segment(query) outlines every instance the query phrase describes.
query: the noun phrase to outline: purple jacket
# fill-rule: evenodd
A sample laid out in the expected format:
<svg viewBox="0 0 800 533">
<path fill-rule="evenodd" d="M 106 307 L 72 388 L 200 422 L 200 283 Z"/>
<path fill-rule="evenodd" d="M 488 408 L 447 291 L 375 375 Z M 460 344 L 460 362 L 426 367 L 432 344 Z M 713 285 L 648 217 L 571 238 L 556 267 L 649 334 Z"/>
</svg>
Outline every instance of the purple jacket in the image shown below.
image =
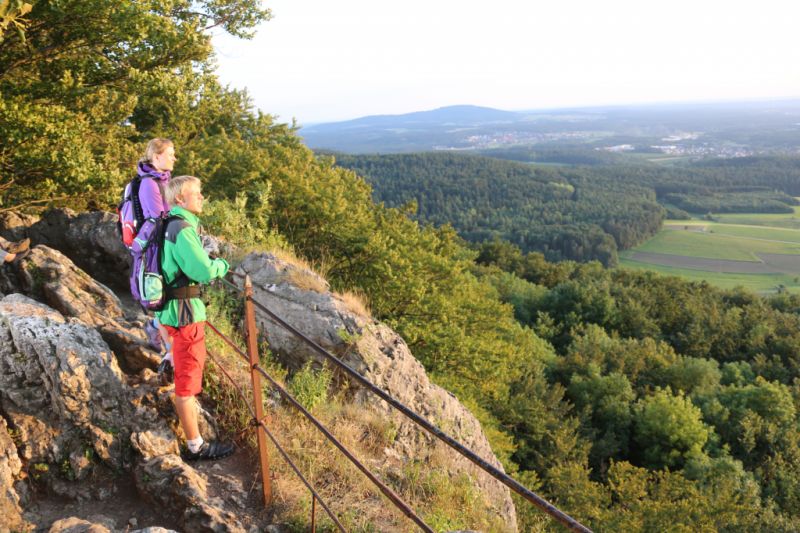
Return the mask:
<svg viewBox="0 0 800 533">
<path fill-rule="evenodd" d="M 137 166 L 137 172 L 139 176 L 150 175 L 154 179 L 145 179 L 141 181 L 139 192 L 139 199 L 145 219 L 152 217 L 158 217 L 163 213 L 169 213 L 170 207 L 162 196 L 159 183 L 163 189 L 171 177 L 171 171 L 158 171 L 151 164 L 144 162 L 140 162 Z"/>
</svg>

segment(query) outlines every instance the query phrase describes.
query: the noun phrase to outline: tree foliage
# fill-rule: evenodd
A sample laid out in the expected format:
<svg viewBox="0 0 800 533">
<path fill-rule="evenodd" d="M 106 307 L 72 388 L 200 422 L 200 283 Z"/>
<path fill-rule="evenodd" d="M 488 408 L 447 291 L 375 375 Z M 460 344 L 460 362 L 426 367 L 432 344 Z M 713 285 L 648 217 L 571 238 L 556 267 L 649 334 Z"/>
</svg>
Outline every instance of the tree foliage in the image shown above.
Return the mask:
<svg viewBox="0 0 800 533">
<path fill-rule="evenodd" d="M 0 53 L 0 135 L 3 139 L 0 155 L 0 206 L 40 205 L 55 201 L 75 207 L 88 205 L 107 206 L 112 203 L 148 137 L 163 134 L 186 140 L 173 134 L 178 123 L 191 117 L 172 107 L 177 101 L 199 99 L 204 91 L 221 92 L 214 77 L 206 78 L 212 87 L 192 87 L 186 92 L 185 87 L 203 78 L 195 72 L 207 69 L 212 51 L 208 29 L 218 25 L 234 35 L 246 36 L 257 23 L 269 17 L 269 12 L 258 7 L 256 0 L 219 0 L 194 2 L 170 1 L 147 2 L 91 0 L 37 1 L 26 18 L 25 33 L 5 33 Z M 161 100 L 162 106 L 153 106 L 154 100 Z M 186 135 L 198 135 L 196 129 Z"/>
</svg>

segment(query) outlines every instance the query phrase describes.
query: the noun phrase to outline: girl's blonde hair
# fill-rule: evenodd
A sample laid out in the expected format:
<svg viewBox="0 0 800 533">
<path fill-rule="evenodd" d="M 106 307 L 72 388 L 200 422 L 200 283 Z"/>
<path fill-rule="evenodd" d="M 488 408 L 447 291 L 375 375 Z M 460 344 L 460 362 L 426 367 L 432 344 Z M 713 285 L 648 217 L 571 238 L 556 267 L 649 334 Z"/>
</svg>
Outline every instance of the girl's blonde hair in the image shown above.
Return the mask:
<svg viewBox="0 0 800 533">
<path fill-rule="evenodd" d="M 146 148 L 143 156 L 140 160 L 141 163 L 152 163 L 153 158 L 157 155 L 163 153 L 168 148 L 175 145 L 170 139 L 162 138 L 155 138 L 150 140 Z"/>
<path fill-rule="evenodd" d="M 185 185 L 195 182 L 199 184 L 200 182 L 199 178 L 193 176 L 183 175 L 171 179 L 165 187 L 165 198 L 168 204 L 173 207 L 176 205 L 176 199 L 177 195 L 182 194 Z"/>
</svg>

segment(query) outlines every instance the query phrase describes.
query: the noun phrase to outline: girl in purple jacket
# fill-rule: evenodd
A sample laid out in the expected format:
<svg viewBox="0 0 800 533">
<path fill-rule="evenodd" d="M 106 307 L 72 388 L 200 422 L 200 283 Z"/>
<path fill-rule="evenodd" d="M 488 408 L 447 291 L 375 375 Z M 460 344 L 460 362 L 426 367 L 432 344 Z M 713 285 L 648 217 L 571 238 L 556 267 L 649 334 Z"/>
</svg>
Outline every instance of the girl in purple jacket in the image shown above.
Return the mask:
<svg viewBox="0 0 800 533">
<path fill-rule="evenodd" d="M 137 165 L 137 172 L 141 179 L 139 190 L 139 200 L 145 220 L 152 217 L 166 216 L 170 209 L 164 194 L 165 187 L 170 178 L 176 160 L 174 145 L 171 140 L 162 138 L 154 138 L 148 144 L 144 155 Z M 156 318 L 146 323 L 145 328 L 150 344 L 156 349 L 160 351 L 163 343 L 167 352 L 158 368 L 159 374 L 167 376 L 172 372 L 172 358 L 170 338 L 167 332 Z"/>
</svg>

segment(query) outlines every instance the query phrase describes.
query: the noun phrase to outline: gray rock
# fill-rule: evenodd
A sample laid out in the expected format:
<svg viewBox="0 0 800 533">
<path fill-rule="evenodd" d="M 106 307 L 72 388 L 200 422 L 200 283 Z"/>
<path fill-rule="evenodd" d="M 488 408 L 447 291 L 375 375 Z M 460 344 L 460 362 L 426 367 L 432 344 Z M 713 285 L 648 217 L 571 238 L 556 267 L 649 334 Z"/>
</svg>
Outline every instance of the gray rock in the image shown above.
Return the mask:
<svg viewBox="0 0 800 533">
<path fill-rule="evenodd" d="M 113 529 L 102 523 L 96 523 L 75 517 L 66 518 L 58 520 L 52 524 L 49 533 L 111 533 Z"/>
<path fill-rule="evenodd" d="M 27 529 L 29 525 L 23 518 L 23 510 L 20 504 L 20 498 L 13 486 L 21 471 L 22 464 L 17 454 L 17 449 L 11 436 L 9 435 L 7 425 L 4 419 L 0 416 L 0 516 L 2 520 L 0 524 L 0 531 L 7 530 L 22 530 Z"/>
<path fill-rule="evenodd" d="M 208 481 L 204 476 L 185 463 L 176 455 L 162 455 L 139 463 L 134 472 L 136 485 L 140 494 L 166 512 L 179 517 L 183 529 L 187 531 L 230 532 L 237 533 L 245 531 L 234 514 L 209 500 L 207 489 Z"/>
<path fill-rule="evenodd" d="M 255 287 L 255 299 L 312 340 L 338 357 L 351 368 L 450 435 L 497 468 L 503 470 L 477 420 L 451 393 L 430 382 L 422 365 L 414 358 L 404 340 L 390 328 L 347 308 L 345 302 L 326 290 L 328 285 L 315 274 L 282 260 L 271 254 L 253 253 L 246 257 L 236 270 L 242 274 L 249 274 Z M 392 421 L 397 426 L 397 436 L 391 447 L 405 460 L 427 460 L 436 448 L 433 438 L 381 400 L 352 383 L 354 396 L 365 405 Z M 259 330 L 266 333 L 271 348 L 291 370 L 297 370 L 310 360 L 322 365 L 324 358 L 288 331 L 272 322 L 266 314 L 258 309 L 256 313 Z M 516 531 L 516 514 L 508 488 L 481 471 L 456 451 L 448 449 L 452 472 L 467 472 L 511 530 Z M 302 289 L 297 280 L 304 281 L 308 289 Z M 385 454 L 388 461 L 393 461 L 390 454 Z"/>
<path fill-rule="evenodd" d="M 246 533 L 246 531 L 241 525 L 233 513 L 211 505 L 202 502 L 194 506 L 188 507 L 184 513 L 183 522 L 183 526 L 186 531 L 209 533 Z"/>
<path fill-rule="evenodd" d="M 19 241 L 28 236 L 28 228 L 32 226 L 40 220 L 38 216 L 14 212 L 5 212 L 0 214 L 0 236 L 10 241 Z"/>
<path fill-rule="evenodd" d="M 116 214 L 108 212 L 90 212 L 78 214 L 68 209 L 56 209 L 44 213 L 41 218 L 28 226 L 23 236 L 30 237 L 32 244 L 42 244 L 60 251 L 69 257 L 83 269 L 100 279 L 106 279 L 112 272 L 115 277 L 122 272 L 128 273 L 129 265 L 129 253 L 116 232 Z M 14 236 L 19 239 L 22 235 L 18 227 Z"/>
<path fill-rule="evenodd" d="M 149 349 L 142 326 L 146 317 L 140 313 L 129 321 L 119 299 L 109 288 L 93 279 L 61 252 L 43 245 L 33 247 L 30 254 L 18 267 L 16 290 L 46 303 L 64 316 L 76 318 L 85 324 L 94 326 L 115 354 L 121 367 L 126 373 L 135 374 L 146 368 L 155 369 L 160 361 L 159 357 Z"/>
<path fill-rule="evenodd" d="M 125 445 L 130 430 L 125 427 L 126 421 L 131 421 L 134 410 L 127 398 L 125 380 L 110 350 L 95 329 L 73 319 L 66 319 L 58 312 L 19 294 L 12 294 L 0 301 L 0 338 L 10 339 L 0 347 L 0 405 L 19 431 L 24 457 L 29 460 L 53 463 L 72 454 L 83 454 L 85 441 L 91 444 L 97 456 L 113 468 L 123 468 Z"/>
<path fill-rule="evenodd" d="M 178 456 L 179 452 L 178 444 L 174 433 L 165 425 L 160 425 L 162 426 L 134 433 L 130 437 L 132 446 L 142 455 L 145 460 L 149 460 L 155 457 L 172 454 Z"/>
</svg>

